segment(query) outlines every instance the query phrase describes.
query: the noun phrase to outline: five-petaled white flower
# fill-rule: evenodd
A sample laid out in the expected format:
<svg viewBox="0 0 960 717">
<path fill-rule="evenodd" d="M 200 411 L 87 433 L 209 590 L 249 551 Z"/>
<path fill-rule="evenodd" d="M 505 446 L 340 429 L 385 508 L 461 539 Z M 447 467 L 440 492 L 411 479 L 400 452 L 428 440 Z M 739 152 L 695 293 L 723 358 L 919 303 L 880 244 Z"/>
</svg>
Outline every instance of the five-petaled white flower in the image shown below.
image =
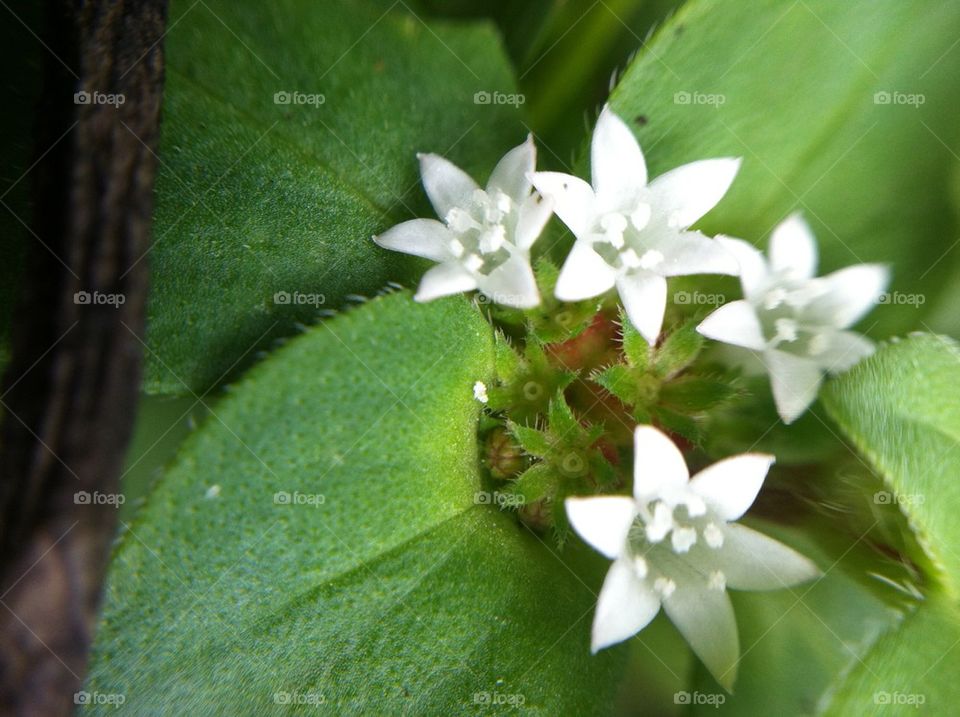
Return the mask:
<svg viewBox="0 0 960 717">
<path fill-rule="evenodd" d="M 739 168 L 740 159 L 728 158 L 704 160 L 683 165 L 662 175 L 647 184 L 647 170 L 641 149 L 629 127 L 606 106 L 599 116 L 591 142 L 592 185 L 572 175 L 540 171 L 533 176 L 533 185 L 545 196 L 555 199 L 554 210 L 577 239 L 562 269 L 554 292 L 561 301 L 579 301 L 602 294 L 616 286 L 630 321 L 651 344 L 656 341 L 662 325 L 667 295 L 666 277 L 704 273 L 737 274 L 737 261 L 716 242 L 688 228 L 717 204 L 729 188 Z"/>
<path fill-rule="evenodd" d="M 382 247 L 430 259 L 440 263 L 424 274 L 415 297 L 416 301 L 427 301 L 447 295 L 478 289 L 494 302 L 518 308 L 530 308 L 539 304 L 540 298 L 529 260 L 529 251 L 551 214 L 551 202 L 533 191 L 529 177 L 535 169 L 536 151 L 531 135 L 526 142 L 508 152 L 495 167 L 485 189 L 481 189 L 467 174 L 446 159 L 434 154 L 418 154 L 424 188 L 438 216 L 444 220 L 414 219 L 396 225 L 373 240 Z"/>
<path fill-rule="evenodd" d="M 697 655 L 722 686 L 730 690 L 735 678 L 740 649 L 734 613 L 726 589 L 765 590 L 787 587 L 821 575 L 814 563 L 780 542 L 731 521 L 739 519 L 755 500 L 774 457 L 761 454 L 743 454 L 717 462 L 690 479 L 682 454 L 668 437 L 650 425 L 635 428 L 634 497 L 606 496 L 567 499 L 565 503 L 571 525 L 586 542 L 613 561 L 599 596 L 592 631 L 593 652 L 632 637 L 654 619 L 661 606 Z"/>
<path fill-rule="evenodd" d="M 889 280 L 888 268 L 877 264 L 861 264 L 842 269 L 824 277 L 816 277 L 817 249 L 812 231 L 799 215 L 793 214 L 776 227 L 771 236 L 768 262 L 757 249 L 743 240 L 728 238 L 716 239 L 738 257 L 744 299 L 724 305 L 708 316 L 697 329 L 708 338 L 756 351 L 771 378 L 772 390 L 778 412 L 785 423 L 791 423 L 815 400 L 825 373 L 837 373 L 847 370 L 874 350 L 873 343 L 861 335 L 846 329 L 862 318 L 879 299 Z"/>
</svg>

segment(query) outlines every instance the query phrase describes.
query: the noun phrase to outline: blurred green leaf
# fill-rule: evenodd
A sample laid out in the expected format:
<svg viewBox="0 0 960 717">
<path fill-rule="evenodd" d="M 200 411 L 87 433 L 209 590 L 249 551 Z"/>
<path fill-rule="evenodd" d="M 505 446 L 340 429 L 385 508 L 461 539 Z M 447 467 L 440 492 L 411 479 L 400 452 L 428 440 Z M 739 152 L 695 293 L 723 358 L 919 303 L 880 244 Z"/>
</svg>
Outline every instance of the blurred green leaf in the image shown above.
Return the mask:
<svg viewBox="0 0 960 717">
<path fill-rule="evenodd" d="M 478 409 L 471 386 L 492 372 L 492 336 L 476 309 L 461 298 L 417 305 L 404 293 L 376 300 L 306 333 L 250 372 L 214 410 L 206 424 L 191 435 L 175 463 L 124 536 L 113 560 L 88 689 L 126 695 L 125 709 L 135 714 L 299 714 L 304 708 L 283 695 L 315 700 L 336 714 L 488 714 L 494 699 L 523 700 L 525 710 L 539 715 L 605 713 L 616 685 L 617 654 L 589 655 L 589 620 L 600 575 L 578 567 L 590 551 L 556 556 L 512 518 L 480 500 L 475 431 Z M 212 484 L 221 487 L 214 498 L 207 491 Z"/>
<path fill-rule="evenodd" d="M 960 667 L 960 608 L 939 599 L 923 605 L 905 619 L 902 625 L 882 637 L 864 659 L 854 666 L 841 682 L 823 715 L 838 717 L 858 714 L 911 715 L 921 714 L 944 715 L 955 714 L 957 701 L 956 680 Z"/>
<path fill-rule="evenodd" d="M 830 413 L 853 444 L 882 475 L 889 490 L 879 492 L 873 497 L 877 502 L 897 504 L 910 521 L 919 543 L 938 570 L 934 577 L 947 588 L 954 597 L 960 595 L 960 525 L 955 514 L 960 498 L 957 464 L 960 441 L 960 403 L 954 400 L 960 381 L 960 349 L 956 343 L 944 337 L 916 334 L 907 339 L 885 345 L 874 355 L 847 373 L 827 383 L 821 398 Z"/>
<path fill-rule="evenodd" d="M 430 151 L 445 155 L 483 182 L 502 153 L 522 140 L 525 132 L 512 106 L 475 104 L 475 92 L 514 91 L 513 77 L 496 36 L 488 26 L 425 22 L 406 5 L 340 0 L 319 3 L 285 0 L 272 3 L 186 2 L 172 3 L 170 32 L 165 36 L 168 63 L 153 250 L 145 260 L 151 261 L 153 290 L 149 307 L 147 389 L 157 392 L 201 391 L 242 369 L 257 349 L 269 348 L 271 337 L 293 334 L 295 323 L 315 320 L 319 310 L 340 308 L 350 294 L 373 294 L 390 281 L 416 283 L 427 262 L 376 247 L 369 237 L 413 215 L 434 216 L 420 187 L 416 151 Z"/>
</svg>

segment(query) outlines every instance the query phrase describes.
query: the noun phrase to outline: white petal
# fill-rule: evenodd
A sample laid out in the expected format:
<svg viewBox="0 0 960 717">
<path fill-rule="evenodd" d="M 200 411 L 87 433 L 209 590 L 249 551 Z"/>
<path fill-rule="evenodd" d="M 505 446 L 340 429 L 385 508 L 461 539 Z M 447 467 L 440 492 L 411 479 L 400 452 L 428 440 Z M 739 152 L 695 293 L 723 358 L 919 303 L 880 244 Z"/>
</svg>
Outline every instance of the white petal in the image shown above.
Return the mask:
<svg viewBox="0 0 960 717">
<path fill-rule="evenodd" d="M 543 229 L 553 212 L 554 203 L 552 199 L 535 193 L 530 195 L 520 204 L 514 238 L 515 245 L 522 250 L 528 250 L 539 237 Z"/>
<path fill-rule="evenodd" d="M 629 530 L 636 516 L 636 505 L 633 499 L 623 496 L 597 496 L 581 498 L 567 498 L 564 503 L 569 521 L 574 530 L 590 545 L 608 558 L 613 559 L 618 557 L 624 549 Z"/>
<path fill-rule="evenodd" d="M 761 252 L 752 245 L 743 240 L 719 235 L 715 240 L 735 256 L 739 265 L 739 275 L 745 297 L 750 299 L 757 295 L 761 289 L 767 285 L 769 280 L 769 270 L 766 259 Z"/>
<path fill-rule="evenodd" d="M 822 340 L 826 342 L 826 346 L 814 358 L 822 368 L 833 375 L 847 370 L 864 358 L 872 354 L 875 349 L 875 345 L 870 339 L 851 331 L 838 331 L 824 334 Z"/>
<path fill-rule="evenodd" d="M 593 625 L 591 647 L 593 653 L 629 638 L 641 630 L 653 620 L 660 608 L 660 599 L 635 572 L 626 560 L 617 560 L 610 566 L 598 599 Z"/>
<path fill-rule="evenodd" d="M 739 300 L 724 305 L 720 307 L 705 318 L 697 327 L 697 331 L 707 337 L 721 342 L 743 347 L 754 350 L 762 350 L 766 344 L 755 308 L 748 301 Z"/>
<path fill-rule="evenodd" d="M 584 237 L 591 231 L 595 217 L 595 196 L 593 190 L 587 182 L 572 175 L 555 172 L 537 172 L 532 175 L 532 184 L 542 195 L 552 198 L 554 203 L 554 211 L 557 215 L 577 237 Z"/>
<path fill-rule="evenodd" d="M 530 193 L 531 185 L 529 177 L 535 170 L 536 158 L 536 150 L 531 133 L 525 142 L 507 152 L 495 167 L 487 183 L 488 192 L 498 189 L 506 194 L 517 204 L 522 203 Z"/>
<path fill-rule="evenodd" d="M 579 301 L 603 294 L 614 286 L 617 272 L 601 257 L 593 250 L 588 240 L 577 240 L 567 257 L 559 275 L 555 289 L 555 296 L 562 301 L 568 302 Z"/>
<path fill-rule="evenodd" d="M 794 213 L 776 227 L 771 235 L 769 250 L 770 264 L 773 271 L 786 273 L 793 278 L 809 279 L 815 276 L 817 263 L 817 247 L 814 235 L 808 224 L 798 213 Z"/>
<path fill-rule="evenodd" d="M 514 252 L 509 259 L 486 276 L 478 276 L 477 285 L 480 290 L 495 303 L 516 308 L 531 308 L 540 304 L 540 298 L 534 275 L 527 256 L 524 252 Z"/>
<path fill-rule="evenodd" d="M 423 275 L 417 292 L 414 298 L 419 302 L 426 302 L 440 297 L 477 289 L 477 284 L 473 276 L 457 263 L 445 263 L 433 267 Z"/>
<path fill-rule="evenodd" d="M 640 271 L 619 276 L 616 280 L 617 288 L 626 313 L 631 323 L 651 345 L 656 343 L 661 328 L 665 310 L 667 293 L 667 284 L 663 277 L 648 271 Z"/>
<path fill-rule="evenodd" d="M 439 218 L 444 220 L 451 209 L 468 205 L 474 192 L 479 188 L 472 178 L 451 162 L 435 154 L 419 154 L 420 169 L 423 186 Z"/>
<path fill-rule="evenodd" d="M 720 685 L 730 691 L 735 681 L 739 656 L 739 641 L 735 617 L 727 591 L 710 587 L 707 579 L 688 568 L 689 573 L 671 575 L 677 585 L 676 589 L 662 601 L 666 613 L 693 650 Z"/>
<path fill-rule="evenodd" d="M 726 521 L 733 521 L 739 519 L 753 503 L 775 458 L 771 455 L 763 454 L 742 454 L 719 461 L 706 468 L 693 477 L 690 482 L 690 488 L 704 500 L 717 516 Z"/>
<path fill-rule="evenodd" d="M 383 233 L 372 238 L 378 245 L 384 248 L 426 258 L 436 261 L 443 261 L 450 258 L 451 254 L 448 248 L 454 236 L 442 222 L 430 219 L 413 219 L 394 226 Z"/>
<path fill-rule="evenodd" d="M 739 263 L 736 257 L 722 245 L 700 233 L 686 231 L 671 237 L 667 241 L 657 243 L 657 247 L 665 257 L 664 261 L 656 267 L 656 272 L 666 277 L 696 274 L 714 274 L 737 275 L 739 271 Z"/>
<path fill-rule="evenodd" d="M 596 195 L 604 201 L 608 210 L 625 209 L 637 200 L 640 190 L 646 185 L 647 173 L 644 157 L 638 143 L 630 128 L 606 105 L 600 114 L 593 133 L 591 145 L 591 162 L 592 182 Z"/>
<path fill-rule="evenodd" d="M 716 205 L 726 193 L 735 178 L 740 165 L 740 159 L 730 158 L 723 158 L 698 161 L 678 167 L 654 179 L 648 187 L 649 201 L 659 211 L 667 214 L 673 225 L 684 229 L 690 226 Z"/>
<path fill-rule="evenodd" d="M 771 376 L 772 390 L 778 412 L 784 423 L 790 424 L 805 411 L 816 399 L 822 380 L 822 370 L 815 361 L 775 349 L 765 352 L 764 361 Z"/>
<path fill-rule="evenodd" d="M 634 483 L 633 490 L 636 500 L 645 503 L 666 493 L 685 489 L 689 479 L 689 473 L 682 454 L 673 442 L 664 433 L 649 425 L 636 426 L 634 433 Z"/>
<path fill-rule="evenodd" d="M 810 303 L 809 312 L 836 328 L 846 328 L 854 324 L 868 312 L 879 300 L 889 281 L 889 269 L 885 266 L 877 264 L 862 264 L 845 268 L 830 274 L 819 280 L 827 286 L 826 294 Z"/>
<path fill-rule="evenodd" d="M 728 588 L 740 590 L 773 590 L 789 587 L 820 576 L 821 572 L 812 561 L 784 544 L 759 532 L 738 524 L 730 524 L 722 527 L 724 538 L 723 547 L 713 550 L 707 548 L 696 552 L 696 559 L 706 567 L 723 572 Z"/>
</svg>

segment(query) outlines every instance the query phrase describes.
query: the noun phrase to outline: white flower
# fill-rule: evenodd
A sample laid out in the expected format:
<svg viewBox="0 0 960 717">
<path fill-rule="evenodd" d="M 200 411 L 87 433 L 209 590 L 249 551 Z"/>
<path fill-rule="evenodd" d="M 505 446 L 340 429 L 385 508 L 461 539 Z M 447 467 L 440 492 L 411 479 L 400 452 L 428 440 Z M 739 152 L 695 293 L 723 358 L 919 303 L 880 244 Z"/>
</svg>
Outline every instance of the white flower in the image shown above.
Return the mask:
<svg viewBox="0 0 960 717">
<path fill-rule="evenodd" d="M 739 169 L 740 159 L 729 158 L 706 160 L 684 165 L 662 175 L 647 184 L 647 171 L 642 151 L 628 126 L 606 106 L 599 116 L 591 141 L 592 185 L 578 178 L 564 173 L 538 172 L 533 177 L 533 185 L 545 196 L 555 199 L 554 210 L 577 238 L 556 284 L 556 297 L 563 301 L 578 301 L 597 296 L 616 286 L 630 321 L 649 342 L 655 342 L 662 326 L 667 294 L 665 277 L 704 273 L 737 274 L 737 261 L 712 239 L 687 229 L 721 200 Z"/>
<path fill-rule="evenodd" d="M 481 189 L 467 174 L 446 159 L 434 154 L 418 154 L 422 182 L 435 211 L 444 220 L 414 219 L 397 225 L 373 239 L 382 247 L 430 259 L 440 263 L 424 273 L 415 299 L 422 302 L 448 295 L 478 289 L 495 302 L 518 308 L 529 308 L 539 304 L 540 299 L 529 259 L 529 249 L 539 236 L 552 211 L 550 201 L 533 192 L 528 177 L 535 168 L 536 152 L 531 135 L 526 142 L 508 152 L 495 167 L 485 189 Z"/>
<path fill-rule="evenodd" d="M 731 522 L 739 519 L 755 500 L 774 457 L 761 454 L 743 454 L 717 462 L 690 479 L 682 454 L 668 437 L 652 426 L 638 426 L 634 434 L 634 497 L 606 496 L 567 499 L 565 504 L 571 525 L 586 542 L 613 561 L 598 599 L 592 632 L 592 652 L 628 639 L 649 624 L 661 607 L 719 683 L 729 690 L 735 679 L 740 650 L 734 613 L 726 589 L 761 590 L 784 588 L 820 575 L 814 563 L 785 545 L 758 532 Z"/>
<path fill-rule="evenodd" d="M 745 299 L 724 305 L 707 317 L 697 328 L 700 333 L 710 338 L 757 352 L 771 378 L 772 390 L 778 412 L 785 423 L 791 423 L 815 400 L 825 373 L 841 373 L 874 351 L 873 343 L 861 335 L 846 329 L 862 318 L 879 299 L 889 280 L 888 268 L 877 264 L 855 265 L 816 279 L 817 249 L 815 239 L 809 227 L 799 215 L 793 214 L 773 230 L 769 250 L 769 261 L 753 246 L 739 239 L 721 238 L 717 240 L 737 256 L 741 269 L 740 275 Z"/>
</svg>

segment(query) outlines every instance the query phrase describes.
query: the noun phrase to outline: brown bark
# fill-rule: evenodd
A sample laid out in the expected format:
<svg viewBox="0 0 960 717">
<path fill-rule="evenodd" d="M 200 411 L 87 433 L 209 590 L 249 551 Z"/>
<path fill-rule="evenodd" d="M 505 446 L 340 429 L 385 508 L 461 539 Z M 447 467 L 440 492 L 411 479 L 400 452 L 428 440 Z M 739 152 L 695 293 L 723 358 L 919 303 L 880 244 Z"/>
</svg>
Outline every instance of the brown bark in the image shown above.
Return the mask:
<svg viewBox="0 0 960 717">
<path fill-rule="evenodd" d="M 131 430 L 140 380 L 146 291 L 147 262 L 138 260 L 149 248 L 157 134 L 163 82 L 163 36 L 166 20 L 166 0 L 100 0 L 81 2 L 49 1 L 47 29 L 39 33 L 49 49 L 45 56 L 43 96 L 37 113 L 35 157 L 48 153 L 32 170 L 34 210 L 21 298 L 13 324 L 11 360 L 3 379 L 0 469 L 0 641 L 0 709 L 4 714 L 49 715 L 70 714 L 83 677 L 109 546 L 116 527 L 116 507 L 96 500 L 119 493 L 118 479 Z M 77 90 L 93 93 L 88 104 L 75 104 Z M 124 96 L 120 105 L 102 95 Z M 104 297 L 113 297 L 113 303 L 96 303 Z"/>
</svg>

